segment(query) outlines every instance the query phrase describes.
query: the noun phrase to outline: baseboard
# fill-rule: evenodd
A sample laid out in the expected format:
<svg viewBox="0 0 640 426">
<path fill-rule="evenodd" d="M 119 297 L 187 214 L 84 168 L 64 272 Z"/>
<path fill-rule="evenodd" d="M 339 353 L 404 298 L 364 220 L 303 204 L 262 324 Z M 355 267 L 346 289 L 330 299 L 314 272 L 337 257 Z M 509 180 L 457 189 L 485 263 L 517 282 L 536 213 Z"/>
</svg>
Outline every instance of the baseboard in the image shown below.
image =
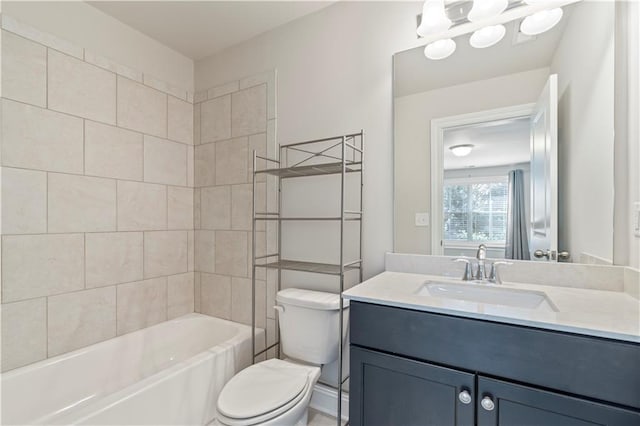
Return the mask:
<svg viewBox="0 0 640 426">
<path fill-rule="evenodd" d="M 337 417 L 337 389 L 321 384 L 316 384 L 314 388 L 309 406 L 314 409 L 334 417 Z M 346 392 L 342 392 L 342 420 L 348 420 L 349 394 Z"/>
</svg>

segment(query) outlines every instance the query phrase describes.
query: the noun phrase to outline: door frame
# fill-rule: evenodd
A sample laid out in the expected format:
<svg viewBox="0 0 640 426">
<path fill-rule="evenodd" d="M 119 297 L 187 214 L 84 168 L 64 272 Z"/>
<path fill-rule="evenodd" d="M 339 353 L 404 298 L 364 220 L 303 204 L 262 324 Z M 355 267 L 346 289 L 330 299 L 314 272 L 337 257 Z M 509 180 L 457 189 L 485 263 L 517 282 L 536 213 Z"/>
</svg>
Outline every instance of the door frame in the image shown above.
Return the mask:
<svg viewBox="0 0 640 426">
<path fill-rule="evenodd" d="M 430 173 L 431 185 L 430 191 L 431 195 L 430 207 L 431 211 L 431 255 L 443 255 L 442 203 L 443 195 L 443 145 L 444 131 L 451 128 L 483 123 L 484 122 L 519 118 L 532 115 L 535 107 L 535 102 L 505 107 L 439 118 L 431 120 L 431 140 L 430 161 L 431 169 Z"/>
</svg>

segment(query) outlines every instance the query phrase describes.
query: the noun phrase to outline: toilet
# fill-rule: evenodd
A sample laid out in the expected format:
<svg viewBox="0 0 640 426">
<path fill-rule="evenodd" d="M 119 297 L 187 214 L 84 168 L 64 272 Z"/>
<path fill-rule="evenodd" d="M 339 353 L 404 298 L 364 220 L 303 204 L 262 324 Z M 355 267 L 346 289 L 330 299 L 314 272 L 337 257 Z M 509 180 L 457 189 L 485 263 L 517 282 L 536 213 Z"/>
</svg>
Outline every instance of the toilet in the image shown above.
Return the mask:
<svg viewBox="0 0 640 426">
<path fill-rule="evenodd" d="M 291 288 L 279 291 L 276 297 L 282 350 L 287 359 L 272 359 L 255 364 L 236 374 L 224 387 L 220 393 L 217 402 L 218 424 L 228 426 L 270 425 L 287 426 L 307 426 L 308 406 L 314 387 L 320 376 L 322 366 L 338 359 L 340 298 L 337 294 Z"/>
</svg>

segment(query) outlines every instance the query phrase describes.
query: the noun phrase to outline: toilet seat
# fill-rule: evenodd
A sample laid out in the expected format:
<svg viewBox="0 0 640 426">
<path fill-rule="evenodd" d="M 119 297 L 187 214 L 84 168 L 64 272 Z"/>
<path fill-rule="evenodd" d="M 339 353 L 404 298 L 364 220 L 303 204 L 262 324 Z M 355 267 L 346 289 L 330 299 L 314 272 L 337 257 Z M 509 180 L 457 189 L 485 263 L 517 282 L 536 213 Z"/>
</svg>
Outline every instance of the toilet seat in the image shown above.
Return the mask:
<svg viewBox="0 0 640 426">
<path fill-rule="evenodd" d="M 219 418 L 225 425 L 234 426 L 246 426 L 264 423 L 281 415 L 292 409 L 309 395 L 319 373 L 319 367 L 307 366 L 277 359 L 273 359 L 253 365 L 247 368 L 235 376 L 225 385 L 218 398 L 218 407 Z"/>
</svg>

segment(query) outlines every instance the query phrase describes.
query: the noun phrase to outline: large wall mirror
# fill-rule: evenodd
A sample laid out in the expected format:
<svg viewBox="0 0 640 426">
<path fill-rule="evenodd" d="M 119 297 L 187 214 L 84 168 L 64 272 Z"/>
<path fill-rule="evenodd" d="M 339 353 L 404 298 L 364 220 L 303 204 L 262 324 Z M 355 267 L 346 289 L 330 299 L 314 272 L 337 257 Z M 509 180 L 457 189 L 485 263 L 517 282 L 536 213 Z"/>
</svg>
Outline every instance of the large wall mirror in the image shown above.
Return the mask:
<svg viewBox="0 0 640 426">
<path fill-rule="evenodd" d="M 614 187 L 614 98 L 615 4 L 611 2 L 579 2 L 565 7 L 563 19 L 550 30 L 536 36 L 527 36 L 520 31 L 520 19 L 505 24 L 506 34 L 500 42 L 488 48 L 471 48 L 468 35 L 455 38 L 458 47 L 453 55 L 439 61 L 426 58 L 422 47 L 397 53 L 394 58 L 395 252 L 474 257 L 479 244 L 485 244 L 490 258 L 611 264 L 613 259 Z"/>
</svg>

